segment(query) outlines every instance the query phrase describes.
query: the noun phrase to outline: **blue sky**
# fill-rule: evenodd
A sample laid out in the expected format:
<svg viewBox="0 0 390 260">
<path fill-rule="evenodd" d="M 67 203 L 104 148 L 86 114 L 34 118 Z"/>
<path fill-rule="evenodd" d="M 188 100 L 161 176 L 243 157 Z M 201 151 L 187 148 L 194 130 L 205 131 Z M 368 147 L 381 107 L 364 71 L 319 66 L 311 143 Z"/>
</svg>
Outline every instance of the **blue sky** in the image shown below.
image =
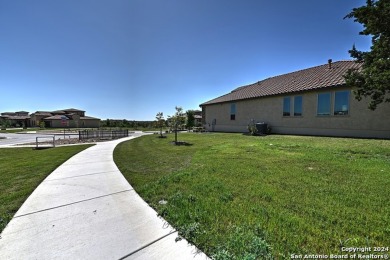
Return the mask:
<svg viewBox="0 0 390 260">
<path fill-rule="evenodd" d="M 71 108 L 86 110 L 88 115 L 105 119 L 154 120 L 156 113 L 161 111 L 166 115 L 173 115 L 175 106 L 181 106 L 185 109 L 199 109 L 199 104 L 229 92 L 237 87 L 270 77 L 326 63 L 330 57 L 333 61 L 350 59 L 348 51 L 354 43 L 359 50 L 369 50 L 371 38 L 357 34 L 363 27 L 351 19 L 343 19 L 353 8 L 365 5 L 365 0 L 330 0 L 322 1 L 303 0 L 293 1 L 285 0 L 273 1 L 251 0 L 35 0 L 0 0 L 0 112 L 25 110 L 30 112 Z"/>
</svg>

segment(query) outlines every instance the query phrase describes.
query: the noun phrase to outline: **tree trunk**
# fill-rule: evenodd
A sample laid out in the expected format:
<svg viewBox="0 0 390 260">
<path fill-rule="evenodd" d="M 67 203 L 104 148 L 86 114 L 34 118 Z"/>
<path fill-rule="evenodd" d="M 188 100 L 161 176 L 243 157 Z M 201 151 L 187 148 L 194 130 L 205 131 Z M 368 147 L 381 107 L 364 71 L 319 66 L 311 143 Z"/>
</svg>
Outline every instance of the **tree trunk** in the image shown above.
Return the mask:
<svg viewBox="0 0 390 260">
<path fill-rule="evenodd" d="M 175 126 L 175 143 L 177 146 L 177 123 Z"/>
</svg>

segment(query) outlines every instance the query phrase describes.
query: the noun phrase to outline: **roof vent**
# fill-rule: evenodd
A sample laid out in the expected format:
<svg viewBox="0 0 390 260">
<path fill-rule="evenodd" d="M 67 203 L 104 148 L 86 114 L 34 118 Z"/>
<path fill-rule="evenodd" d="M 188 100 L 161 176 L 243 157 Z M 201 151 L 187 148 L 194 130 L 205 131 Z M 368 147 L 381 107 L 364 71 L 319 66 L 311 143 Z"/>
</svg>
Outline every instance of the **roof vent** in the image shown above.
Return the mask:
<svg viewBox="0 0 390 260">
<path fill-rule="evenodd" d="M 332 63 L 332 59 L 329 59 L 328 61 L 328 65 L 329 69 L 331 69 Z"/>
</svg>

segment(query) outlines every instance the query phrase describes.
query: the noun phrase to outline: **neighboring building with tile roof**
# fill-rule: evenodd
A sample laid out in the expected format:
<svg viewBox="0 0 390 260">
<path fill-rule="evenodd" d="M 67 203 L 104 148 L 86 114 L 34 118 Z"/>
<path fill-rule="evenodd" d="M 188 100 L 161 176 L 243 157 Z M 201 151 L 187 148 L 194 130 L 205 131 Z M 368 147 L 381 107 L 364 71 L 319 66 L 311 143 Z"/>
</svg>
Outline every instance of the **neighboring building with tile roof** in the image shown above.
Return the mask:
<svg viewBox="0 0 390 260">
<path fill-rule="evenodd" d="M 39 126 L 43 122 L 45 125 L 45 127 L 52 128 L 59 128 L 68 127 L 75 128 L 73 127 L 80 128 L 96 128 L 100 127 L 100 119 L 88 116 L 85 116 L 85 111 L 77 109 L 71 108 L 69 109 L 65 109 L 53 111 L 37 111 L 31 114 L 31 126 Z"/>
<path fill-rule="evenodd" d="M 273 77 L 248 85 L 237 88 L 226 94 L 201 104 L 203 116 L 203 122 L 209 131 L 237 132 L 248 132 L 247 127 L 252 122 L 266 122 L 272 129 L 272 133 L 289 134 L 363 137 L 390 138 L 390 107 L 388 103 L 383 104 L 374 111 L 368 110 L 368 100 L 356 101 L 351 89 L 346 87 L 343 75 L 350 69 L 361 69 L 361 64 L 351 61 L 343 61 L 333 62 L 329 60 L 327 64 Z"/>
<path fill-rule="evenodd" d="M 0 121 L 4 122 L 7 121 L 7 124 L 11 125 L 9 126 L 20 127 L 29 127 L 30 125 L 30 116 L 28 115 L 29 113 L 25 111 L 20 111 L 16 112 L 4 112 L 0 114 Z"/>
<path fill-rule="evenodd" d="M 29 115 L 29 112 L 25 111 L 11 112 L 4 112 L 0 114 L 0 125 L 4 124 L 4 122 L 7 122 L 7 125 L 14 127 L 39 127 L 42 123 L 48 128 L 62 128 L 66 127 L 75 128 L 100 128 L 100 119 L 95 117 L 85 116 L 85 111 L 73 108 L 68 108 L 70 109 L 65 109 L 53 111 L 37 111 Z"/>
<path fill-rule="evenodd" d="M 202 124 L 202 111 L 200 110 L 194 110 L 194 116 L 195 122 L 195 126 L 201 126 Z"/>
</svg>

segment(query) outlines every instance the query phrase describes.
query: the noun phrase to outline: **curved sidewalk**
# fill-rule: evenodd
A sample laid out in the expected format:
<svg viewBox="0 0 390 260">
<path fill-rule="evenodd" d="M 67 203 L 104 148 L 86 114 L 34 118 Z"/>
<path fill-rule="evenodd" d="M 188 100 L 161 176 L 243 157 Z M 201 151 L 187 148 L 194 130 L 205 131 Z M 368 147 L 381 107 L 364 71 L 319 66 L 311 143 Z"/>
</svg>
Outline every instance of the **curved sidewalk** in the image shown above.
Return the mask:
<svg viewBox="0 0 390 260">
<path fill-rule="evenodd" d="M 102 142 L 79 153 L 68 160 L 49 175 L 28 198 L 12 219 L 1 235 L 0 242 L 0 259 L 143 259 L 147 260 L 158 259 L 207 259 L 207 256 L 183 240 L 176 242 L 177 232 L 162 219 L 158 217 L 156 212 L 143 201 L 128 183 L 116 166 L 113 160 L 113 150 L 118 143 L 140 136 L 142 134 L 134 134 L 130 137 L 107 142 Z"/>
</svg>

